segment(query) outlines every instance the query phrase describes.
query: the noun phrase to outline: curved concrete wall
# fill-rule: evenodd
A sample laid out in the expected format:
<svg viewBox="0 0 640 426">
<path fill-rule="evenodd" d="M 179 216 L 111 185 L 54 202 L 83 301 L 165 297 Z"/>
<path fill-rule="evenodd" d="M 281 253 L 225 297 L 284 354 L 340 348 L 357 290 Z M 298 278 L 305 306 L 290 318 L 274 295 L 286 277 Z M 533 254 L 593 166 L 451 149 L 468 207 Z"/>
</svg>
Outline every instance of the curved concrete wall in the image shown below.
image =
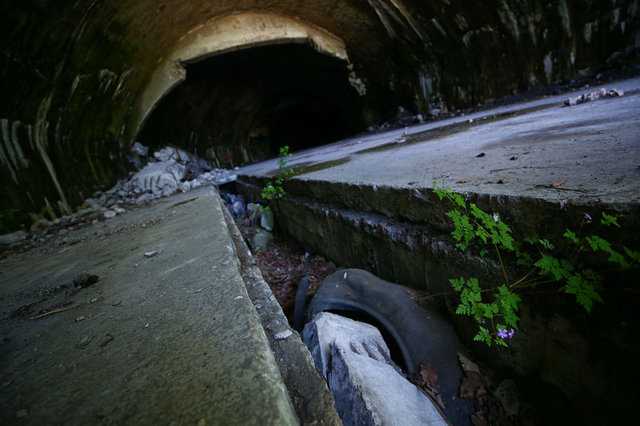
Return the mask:
<svg viewBox="0 0 640 426">
<path fill-rule="evenodd" d="M 0 4 L 0 142 L 1 212 L 14 208 L 40 216 L 52 216 L 68 211 L 97 187 L 110 184 L 125 172 L 124 157 L 145 115 L 170 87 L 183 79 L 178 63 L 228 48 L 289 40 L 312 43 L 318 51 L 349 59 L 360 84 L 365 88 L 362 116 L 368 121 L 387 118 L 399 104 L 412 111 L 426 113 L 434 108 L 447 109 L 458 108 L 543 85 L 599 72 L 605 68 L 638 64 L 640 41 L 638 0 L 600 2 L 594 0 L 542 2 L 538 0 L 494 1 L 430 0 L 278 0 L 166 0 L 121 0 L 80 2 L 27 0 Z M 216 35 L 208 38 L 199 34 L 217 26 Z M 214 45 L 221 40 L 231 40 L 228 45 Z"/>
</svg>

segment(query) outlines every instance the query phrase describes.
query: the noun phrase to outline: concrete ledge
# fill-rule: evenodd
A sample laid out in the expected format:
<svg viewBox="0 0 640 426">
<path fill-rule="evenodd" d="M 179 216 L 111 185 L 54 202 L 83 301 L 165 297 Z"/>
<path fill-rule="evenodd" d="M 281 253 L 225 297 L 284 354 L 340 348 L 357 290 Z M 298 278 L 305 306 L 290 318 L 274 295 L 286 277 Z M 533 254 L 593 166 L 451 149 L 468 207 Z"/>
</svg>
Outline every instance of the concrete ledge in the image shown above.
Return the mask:
<svg viewBox="0 0 640 426">
<path fill-rule="evenodd" d="M 314 365 L 312 357 L 307 348 L 302 342 L 298 333 L 290 327 L 286 318 L 281 308 L 268 285 L 264 280 L 258 267 L 227 209 L 223 207 L 225 218 L 241 264 L 241 274 L 250 297 L 254 303 L 267 334 L 268 341 L 274 353 L 277 363 L 299 419 L 302 424 L 309 425 L 315 424 L 338 425 L 342 424 L 334 407 L 334 402 L 326 383 L 320 376 Z"/>
<path fill-rule="evenodd" d="M 120 423 L 143 424 L 298 424 L 295 413 L 258 316 L 239 273 L 240 264 L 226 226 L 217 193 L 208 187 L 166 199 L 107 221 L 61 235 L 42 246 L 25 253 L 16 254 L 0 261 L 2 313 L 0 324 L 0 368 L 3 382 L 0 388 L 0 423 L 43 424 L 57 423 L 72 424 Z M 73 290 L 73 279 L 83 273 L 98 275 L 98 282 Z M 35 319 L 42 312 L 52 314 Z"/>
</svg>

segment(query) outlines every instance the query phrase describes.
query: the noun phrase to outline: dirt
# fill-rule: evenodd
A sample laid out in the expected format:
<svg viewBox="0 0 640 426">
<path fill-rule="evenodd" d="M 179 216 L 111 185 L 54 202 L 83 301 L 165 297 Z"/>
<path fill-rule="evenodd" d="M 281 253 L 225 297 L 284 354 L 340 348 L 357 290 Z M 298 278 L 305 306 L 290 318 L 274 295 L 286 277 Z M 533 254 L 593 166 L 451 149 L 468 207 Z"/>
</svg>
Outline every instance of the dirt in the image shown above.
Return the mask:
<svg viewBox="0 0 640 426">
<path fill-rule="evenodd" d="M 277 233 L 275 238 L 266 251 L 256 252 L 252 251 L 264 279 L 269 285 L 274 295 L 291 323 L 298 283 L 304 276 L 308 276 L 309 284 L 306 295 L 308 301 L 313 297 L 322 281 L 328 276 L 336 271 L 337 267 L 335 263 L 319 255 L 308 253 L 305 247 Z M 253 236 L 257 232 L 249 221 L 246 219 L 240 223 L 236 223 L 245 240 Z"/>
</svg>

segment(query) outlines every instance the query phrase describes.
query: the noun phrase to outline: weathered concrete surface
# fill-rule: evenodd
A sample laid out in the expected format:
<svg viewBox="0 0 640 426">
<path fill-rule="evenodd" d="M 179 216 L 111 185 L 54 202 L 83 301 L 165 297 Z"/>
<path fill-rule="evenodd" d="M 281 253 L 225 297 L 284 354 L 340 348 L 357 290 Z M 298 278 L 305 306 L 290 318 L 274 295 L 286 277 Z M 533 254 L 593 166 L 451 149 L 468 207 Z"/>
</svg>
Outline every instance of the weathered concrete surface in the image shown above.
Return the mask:
<svg viewBox="0 0 640 426">
<path fill-rule="evenodd" d="M 470 198 L 482 208 L 499 213 L 519 235 L 564 233 L 567 228 L 578 229 L 586 211 L 596 216 L 603 210 L 626 215 L 625 226 L 628 232 L 615 238 L 631 247 L 640 245 L 640 204 L 640 149 L 637 143 L 640 133 L 640 78 L 613 84 L 627 92 L 624 97 L 600 100 L 572 107 L 560 107 L 567 95 L 488 111 L 397 131 L 361 136 L 324 147 L 295 153 L 288 164 L 303 172 L 284 185 L 290 199 L 282 205 L 284 228 L 313 246 L 321 247 L 327 235 L 344 233 L 338 225 L 320 230 L 325 222 L 331 221 L 375 235 L 382 250 L 390 244 L 401 244 L 410 251 L 404 256 L 398 256 L 392 265 L 382 256 L 371 259 L 352 248 L 363 244 L 360 238 L 340 239 L 329 247 L 327 254 L 346 265 L 367 268 L 392 281 L 417 284 L 433 276 L 414 266 L 434 261 L 415 253 L 416 246 L 430 246 L 429 250 L 446 256 L 449 250 L 436 241 L 451 228 L 445 212 L 450 208 L 436 198 L 431 189 L 435 180 Z M 239 174 L 247 189 L 254 192 L 265 183 L 265 177 L 277 172 L 277 161 L 273 160 L 241 168 Z M 449 287 L 444 279 L 446 288 L 426 283 L 428 290 L 443 291 Z M 447 172 L 452 178 L 439 177 Z M 303 210 L 310 214 L 295 214 Z"/>
<path fill-rule="evenodd" d="M 0 391 L 0 424 L 99 424 L 103 423 L 168 424 L 298 424 L 293 408 L 255 308 L 246 292 L 234 246 L 227 230 L 218 196 L 210 187 L 166 199 L 107 221 L 61 235 L 42 246 L 25 253 L 15 254 L 0 261 L 2 316 L 0 322 L 0 365 L 2 380 Z M 98 281 L 76 292 L 68 285 L 81 273 L 98 275 Z M 38 318 L 38 314 L 50 312 L 58 307 L 69 309 Z"/>
<path fill-rule="evenodd" d="M 563 107 L 562 102 L 569 97 L 596 90 L 592 88 L 569 94 L 478 112 L 464 116 L 377 134 L 365 134 L 329 145 L 296 153 L 289 159 L 289 166 L 302 168 L 305 173 L 294 179 L 311 183 L 319 181 L 332 183 L 415 189 L 432 187 L 434 180 L 443 181 L 456 192 L 495 194 L 534 197 L 558 202 L 572 200 L 576 202 L 599 201 L 614 203 L 640 202 L 640 149 L 637 144 L 640 133 L 640 78 L 610 84 L 606 87 L 623 89 L 626 93 L 624 97 L 604 99 L 571 107 Z M 239 174 L 251 176 L 263 176 L 277 172 L 277 159 L 242 167 Z M 557 188 L 549 188 L 550 184 L 566 179 L 567 183 Z M 345 160 L 349 162 L 325 168 L 321 166 Z M 446 172 L 451 175 L 451 180 L 440 178 Z M 508 179 L 508 184 L 497 184 L 500 179 Z M 321 170 L 313 171 L 313 165 L 320 165 Z M 454 183 L 468 178 L 468 183 Z"/>
</svg>

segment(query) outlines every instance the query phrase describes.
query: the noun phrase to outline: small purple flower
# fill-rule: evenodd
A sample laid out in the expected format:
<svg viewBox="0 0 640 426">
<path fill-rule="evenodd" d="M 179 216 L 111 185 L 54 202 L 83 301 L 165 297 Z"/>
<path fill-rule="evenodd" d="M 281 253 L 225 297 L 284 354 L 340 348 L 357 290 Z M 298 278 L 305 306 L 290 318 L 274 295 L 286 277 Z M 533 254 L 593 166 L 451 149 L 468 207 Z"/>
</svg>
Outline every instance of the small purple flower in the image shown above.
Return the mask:
<svg viewBox="0 0 640 426">
<path fill-rule="evenodd" d="M 498 334 L 497 332 L 498 337 L 503 338 L 501 339 L 512 338 L 515 333 L 515 331 L 512 327 L 510 331 L 507 331 L 507 329 L 504 329 L 498 328 Z"/>
<path fill-rule="evenodd" d="M 499 217 L 497 213 L 496 215 L 494 212 L 493 216 L 493 220 L 497 223 L 499 221 Z"/>
<path fill-rule="evenodd" d="M 438 177 L 445 178 L 451 178 L 451 174 L 449 173 L 444 173 L 442 174 Z"/>
<path fill-rule="evenodd" d="M 591 216 L 588 214 L 589 213 L 583 212 L 586 218 L 590 221 L 592 221 L 593 220 Z"/>
</svg>

